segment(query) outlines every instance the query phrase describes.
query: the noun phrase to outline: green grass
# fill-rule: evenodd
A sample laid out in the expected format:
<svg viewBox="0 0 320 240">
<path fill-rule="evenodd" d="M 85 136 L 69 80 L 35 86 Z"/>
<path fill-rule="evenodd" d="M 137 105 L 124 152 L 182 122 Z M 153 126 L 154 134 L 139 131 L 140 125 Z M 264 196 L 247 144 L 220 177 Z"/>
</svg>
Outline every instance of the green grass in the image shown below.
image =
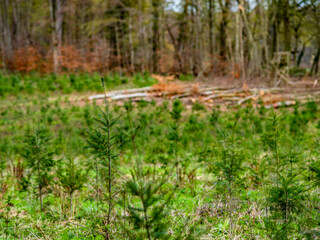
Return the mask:
<svg viewBox="0 0 320 240">
<path fill-rule="evenodd" d="M 13 74 L 4 74 L 0 72 L 0 97 L 3 98 L 7 96 L 29 95 L 36 94 L 48 94 L 52 92 L 67 94 L 74 92 L 94 92 L 101 91 L 101 75 L 97 73 L 91 74 L 80 73 L 78 74 L 65 74 L 61 75 L 51 74 L 47 74 L 41 75 L 37 73 L 27 74 L 29 75 L 23 75 L 19 73 Z M 121 76 L 117 74 L 111 74 L 103 76 L 106 81 L 106 85 L 107 89 L 112 89 L 122 87 L 122 88 L 129 87 L 140 87 L 149 86 L 155 84 L 157 80 L 153 79 L 147 72 L 143 74 L 136 74 L 132 76 Z"/>
<path fill-rule="evenodd" d="M 144 171 L 149 171 L 157 177 L 163 175 L 168 178 L 161 191 L 172 191 L 176 185 L 175 152 L 178 155 L 181 181 L 178 187 L 172 192 L 173 196 L 165 208 L 168 215 L 162 220 L 167 227 L 170 239 L 178 239 L 190 230 L 197 240 L 201 236 L 210 239 L 228 239 L 235 237 L 242 239 L 286 239 L 278 236 L 286 231 L 287 239 L 302 239 L 304 233 L 317 230 L 320 217 L 318 210 L 320 205 L 316 171 L 310 171 L 309 164 L 317 164 L 320 158 L 319 137 L 319 125 L 320 113 L 315 102 L 310 101 L 306 105 L 277 109 L 276 113 L 279 118 L 277 125 L 279 132 L 277 136 L 273 135 L 272 121 L 275 112 L 267 109 L 255 109 L 251 106 L 237 107 L 223 113 L 219 108 L 209 109 L 196 102 L 190 111 L 184 107 L 181 114 L 178 143 L 175 149 L 170 134 L 173 122 L 171 115 L 172 103 L 166 102 L 159 104 L 145 102 L 136 104 L 132 114 L 133 126 L 139 126 L 135 141 L 138 154 L 143 164 Z M 96 126 L 92 117 L 98 114 L 99 110 L 94 102 L 82 106 L 60 99 L 50 102 L 47 97 L 37 96 L 31 93 L 56 91 L 68 93 L 69 89 L 73 91 L 100 91 L 98 74 L 93 77 L 97 83 L 88 83 L 90 78 L 76 76 L 82 83 L 71 83 L 70 76 L 46 76 L 47 85 L 42 87 L 40 79 L 34 83 L 27 77 L 18 81 L 16 76 L 9 76 L 11 83 L 17 81 L 11 90 L 2 86 L 2 98 L 0 105 L 0 239 L 19 239 L 104 239 L 98 232 L 104 232 L 104 222 L 108 206 L 107 201 L 98 202 L 96 198 L 95 181 L 96 175 L 92 166 L 94 156 L 87 147 L 87 139 L 84 130 Z M 44 199 L 44 213 L 40 212 L 35 178 L 25 179 L 30 172 L 22 155 L 25 147 L 23 140 L 26 135 L 34 132 L 38 128 L 44 128 L 53 139 L 47 148 L 53 152 L 56 165 L 69 150 L 76 154 L 76 161 L 87 173 L 88 179 L 83 188 L 75 192 L 73 200 L 73 217 L 69 220 L 69 198 L 60 185 L 55 173 L 57 166 L 51 172 L 53 179 L 45 190 Z M 280 186 L 276 184 L 275 153 L 277 153 L 281 162 L 281 174 L 289 174 L 292 166 L 298 181 L 293 185 L 302 189 L 299 205 L 289 209 L 290 214 L 287 224 L 284 226 L 283 210 L 273 210 L 272 191 L 281 191 Z M 115 188 L 121 190 L 125 182 L 131 178 L 130 173 L 135 166 L 135 154 L 129 140 L 119 151 L 114 182 Z M 111 227 L 115 239 L 125 239 L 122 214 L 124 210 L 119 201 L 124 197 L 117 192 Z M 234 156 L 238 156 L 242 163 L 233 177 L 231 190 L 228 182 L 226 161 L 230 161 Z M 118 126 L 126 132 L 130 132 L 130 124 L 127 119 L 124 107 L 112 104 L 112 111 L 123 115 Z M 134 86 L 144 86 L 150 84 L 149 76 L 137 75 L 133 79 Z M 107 79 L 108 87 L 122 86 L 121 78 L 113 77 L 114 81 Z M 133 205 L 140 205 L 139 201 L 127 192 L 126 201 Z M 271 145 L 275 136 L 279 145 L 276 151 Z M 229 138 L 233 133 L 236 139 L 235 144 L 231 143 Z M 136 231 L 144 234 L 143 226 Z M 127 222 L 129 228 L 134 232 L 131 225 Z M 24 85 L 18 91 L 19 84 Z M 159 204 L 165 200 L 159 198 Z M 234 123 L 239 119 L 234 129 Z M 107 169 L 102 169 L 104 175 Z M 105 185 L 102 194 L 106 191 Z"/>
</svg>

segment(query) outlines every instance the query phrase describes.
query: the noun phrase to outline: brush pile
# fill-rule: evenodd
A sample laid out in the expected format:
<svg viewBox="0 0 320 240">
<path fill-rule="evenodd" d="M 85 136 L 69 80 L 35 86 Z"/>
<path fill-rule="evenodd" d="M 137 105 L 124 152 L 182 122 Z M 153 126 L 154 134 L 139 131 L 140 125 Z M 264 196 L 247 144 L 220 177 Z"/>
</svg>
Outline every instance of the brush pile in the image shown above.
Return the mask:
<svg viewBox="0 0 320 240">
<path fill-rule="evenodd" d="M 192 84 L 185 84 L 175 81 L 173 77 L 166 77 L 155 75 L 152 76 L 158 80 L 158 83 L 150 87 L 139 88 L 111 91 L 106 94 L 107 99 L 114 101 L 126 100 L 130 99 L 133 101 L 161 101 L 165 99 L 174 99 L 179 98 L 187 104 L 197 101 L 201 102 L 209 106 L 212 105 L 234 105 L 251 104 L 255 107 L 265 106 L 267 108 L 276 108 L 282 106 L 290 106 L 296 104 L 298 100 L 301 104 L 309 100 L 320 101 L 320 87 L 315 86 L 317 84 L 303 83 L 288 87 L 264 88 L 266 87 L 249 88 L 246 83 L 241 87 L 214 87 L 205 85 L 201 85 L 197 82 Z M 104 93 L 98 95 L 90 96 L 89 100 L 101 99 L 105 97 Z"/>
</svg>

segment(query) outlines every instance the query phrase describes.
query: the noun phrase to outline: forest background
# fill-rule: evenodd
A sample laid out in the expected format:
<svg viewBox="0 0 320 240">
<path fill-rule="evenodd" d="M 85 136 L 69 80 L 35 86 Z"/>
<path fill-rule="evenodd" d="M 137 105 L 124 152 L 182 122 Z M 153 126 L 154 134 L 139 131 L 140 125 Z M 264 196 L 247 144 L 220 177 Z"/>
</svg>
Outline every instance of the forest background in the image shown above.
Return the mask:
<svg viewBox="0 0 320 240">
<path fill-rule="evenodd" d="M 33 71 L 44 73 L 53 72 L 91 72 L 129 74 L 145 72 L 179 76 L 185 74 L 196 76 L 231 76 L 235 78 L 250 78 L 260 76 L 269 76 L 283 66 L 289 67 L 287 74 L 302 76 L 319 74 L 320 38 L 320 9 L 318 0 L 256 0 L 252 1 L 238 0 L 181 0 L 177 1 L 159 0 L 33 0 L 26 1 L 16 0 L 1 0 L 0 9 L 0 64 L 4 71 L 16 71 L 26 73 Z"/>
</svg>

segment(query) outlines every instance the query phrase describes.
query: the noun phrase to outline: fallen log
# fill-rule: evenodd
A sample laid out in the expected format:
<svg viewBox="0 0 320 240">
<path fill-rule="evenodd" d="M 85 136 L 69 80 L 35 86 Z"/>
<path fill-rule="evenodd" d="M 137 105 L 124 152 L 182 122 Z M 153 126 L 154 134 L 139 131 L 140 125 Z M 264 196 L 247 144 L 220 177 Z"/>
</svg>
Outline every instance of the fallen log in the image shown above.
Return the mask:
<svg viewBox="0 0 320 240">
<path fill-rule="evenodd" d="M 221 90 L 221 91 L 234 89 L 234 87 L 207 87 L 203 88 L 204 87 L 200 88 L 199 89 L 200 92 L 207 91 L 212 91 L 210 92 L 215 91 Z"/>
<path fill-rule="evenodd" d="M 107 98 L 110 98 L 117 95 L 123 95 L 131 93 L 137 93 L 141 92 L 150 91 L 151 89 L 151 87 L 146 87 L 142 88 L 139 88 L 129 89 L 113 91 L 107 92 L 106 95 Z M 89 100 L 100 99 L 105 97 L 105 95 L 103 94 L 99 94 L 97 95 L 91 96 L 90 95 Z"/>
<path fill-rule="evenodd" d="M 154 94 L 150 93 L 134 93 L 130 94 L 125 94 L 113 96 L 112 95 L 111 100 L 116 100 L 127 99 L 131 98 L 146 97 L 154 96 Z"/>
<path fill-rule="evenodd" d="M 172 96 L 172 99 L 182 98 L 187 97 L 192 95 L 192 93 L 187 93 L 183 94 L 180 94 Z"/>
<path fill-rule="evenodd" d="M 243 98 L 242 99 L 238 101 L 237 105 L 240 105 L 246 102 L 247 101 L 252 99 L 258 97 L 258 95 L 250 95 L 250 96 Z"/>
<path fill-rule="evenodd" d="M 135 93 L 144 95 L 147 92 L 158 92 L 152 87 L 143 87 L 145 88 L 140 88 L 128 89 L 112 91 L 106 93 L 106 98 L 110 98 L 114 100 L 117 100 L 126 98 L 124 95 L 128 95 L 127 98 L 133 98 L 131 97 L 136 95 L 129 95 Z M 198 94 L 207 96 L 212 94 L 214 90 L 215 91 L 223 91 L 223 93 L 231 91 L 233 91 L 233 89 L 226 87 L 208 87 L 206 88 L 200 88 Z M 192 95 L 191 89 L 192 88 L 188 87 L 185 89 L 185 93 L 181 93 L 173 96 L 175 97 L 173 98 L 185 97 L 191 95 Z M 96 94 L 98 95 L 91 96 L 87 99 L 92 100 L 99 99 L 103 99 L 105 96 L 104 94 Z M 162 94 L 160 95 L 167 95 L 170 93 L 166 91 L 164 91 L 160 93 Z"/>
<path fill-rule="evenodd" d="M 296 101 L 294 101 L 290 100 L 290 101 L 279 102 L 272 104 L 264 106 L 264 108 L 270 109 L 271 108 L 277 108 L 283 106 L 291 106 L 296 104 Z"/>
<path fill-rule="evenodd" d="M 211 95 L 203 99 L 203 101 L 207 101 L 208 100 L 217 98 L 221 97 L 230 96 L 230 93 L 234 93 L 234 96 L 237 92 L 237 89 L 233 89 L 225 91 L 224 91 L 220 93 Z"/>
</svg>

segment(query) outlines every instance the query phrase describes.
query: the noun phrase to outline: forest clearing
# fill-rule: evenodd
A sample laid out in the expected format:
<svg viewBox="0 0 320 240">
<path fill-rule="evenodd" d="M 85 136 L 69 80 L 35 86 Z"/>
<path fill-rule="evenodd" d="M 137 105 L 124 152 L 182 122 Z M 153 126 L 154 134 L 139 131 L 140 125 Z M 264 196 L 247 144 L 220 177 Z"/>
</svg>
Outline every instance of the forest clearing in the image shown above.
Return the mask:
<svg viewBox="0 0 320 240">
<path fill-rule="evenodd" d="M 320 0 L 217 0 L 0 0 L 0 239 L 58 239 L 153 240 L 157 239 L 196 240 L 259 240 L 320 239 L 320 40 Z"/>
<path fill-rule="evenodd" d="M 199 84 L 170 81 L 160 84 L 155 78 L 156 83 L 149 87 L 133 88 L 106 92 L 106 98 L 90 93 L 57 94 L 56 90 L 18 94 L 0 100 L 1 165 L 1 237 L 10 239 L 180 239 L 315 239 L 318 234 L 318 183 L 320 174 L 319 157 L 320 152 L 319 141 L 320 126 L 318 101 L 319 89 L 316 85 L 304 83 L 305 87 L 266 88 L 220 87 L 209 87 L 203 83 Z M 139 95 L 144 91 L 150 92 L 142 97 L 127 98 L 133 94 Z"/>
</svg>

